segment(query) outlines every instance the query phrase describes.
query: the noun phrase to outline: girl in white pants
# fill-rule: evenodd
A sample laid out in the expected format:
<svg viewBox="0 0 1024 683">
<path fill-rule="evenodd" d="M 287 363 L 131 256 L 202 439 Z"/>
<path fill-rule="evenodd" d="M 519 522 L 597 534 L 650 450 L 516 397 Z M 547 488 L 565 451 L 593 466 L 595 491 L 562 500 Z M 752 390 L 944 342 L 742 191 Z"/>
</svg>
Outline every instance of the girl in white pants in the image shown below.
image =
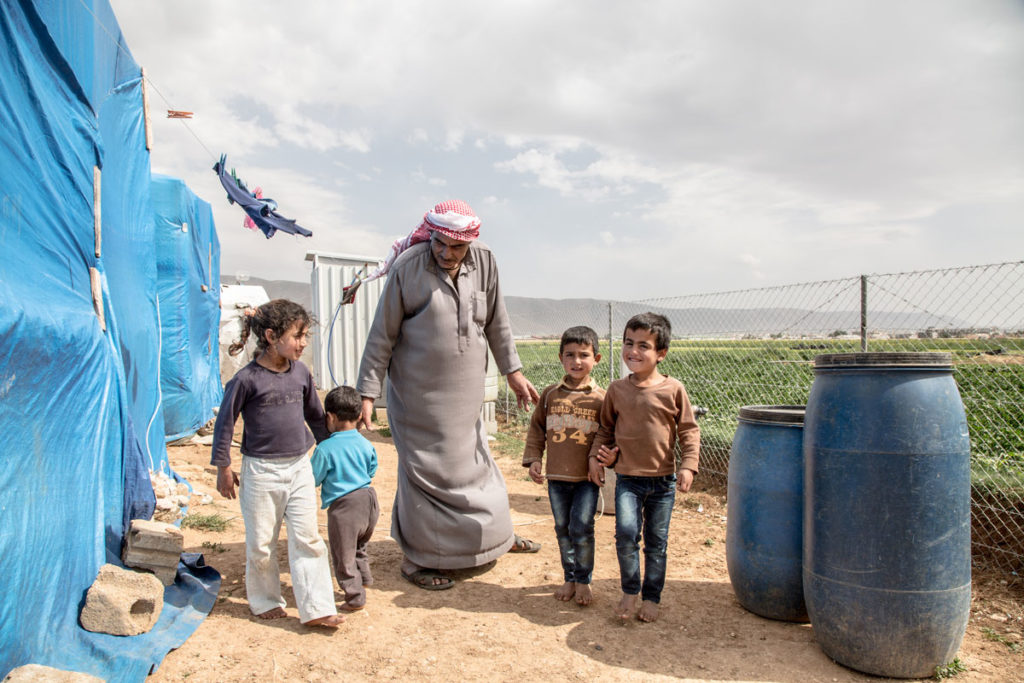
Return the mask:
<svg viewBox="0 0 1024 683">
<path fill-rule="evenodd" d="M 241 486 L 238 494 L 246 533 L 246 590 L 251 612 L 264 620 L 287 616 L 281 590 L 277 552 L 277 541 L 282 521 L 287 521 L 288 558 L 299 621 L 306 625 L 335 628 L 344 621 L 336 609 L 327 548 L 318 531 L 315 486 L 308 452 L 315 442 L 327 437 L 325 417 L 311 374 L 299 359 L 306 345 L 310 316 L 299 304 L 279 298 L 246 313 L 241 339 L 228 349 L 231 354 L 240 352 L 251 332 L 257 338 L 257 358 L 241 369 L 227 384 L 215 427 L 211 463 L 218 467 L 217 489 L 226 498 L 235 498 L 239 476 L 231 470 L 230 446 L 235 423 L 240 413 L 244 420 L 241 450 L 243 456 Z"/>
</svg>

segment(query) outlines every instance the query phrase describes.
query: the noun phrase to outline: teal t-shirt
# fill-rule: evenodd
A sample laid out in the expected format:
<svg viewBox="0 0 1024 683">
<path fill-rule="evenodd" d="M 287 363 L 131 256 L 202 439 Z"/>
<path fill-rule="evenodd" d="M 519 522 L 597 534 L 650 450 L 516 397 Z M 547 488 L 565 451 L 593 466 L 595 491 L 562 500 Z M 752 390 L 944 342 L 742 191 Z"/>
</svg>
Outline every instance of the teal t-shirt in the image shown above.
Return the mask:
<svg viewBox="0 0 1024 683">
<path fill-rule="evenodd" d="M 321 492 L 322 508 L 326 508 L 337 499 L 357 489 L 369 487 L 377 468 L 377 454 L 371 443 L 356 429 L 333 432 L 330 437 L 319 443 L 311 458 L 311 464 L 315 480 L 317 486 L 322 486 Z"/>
</svg>

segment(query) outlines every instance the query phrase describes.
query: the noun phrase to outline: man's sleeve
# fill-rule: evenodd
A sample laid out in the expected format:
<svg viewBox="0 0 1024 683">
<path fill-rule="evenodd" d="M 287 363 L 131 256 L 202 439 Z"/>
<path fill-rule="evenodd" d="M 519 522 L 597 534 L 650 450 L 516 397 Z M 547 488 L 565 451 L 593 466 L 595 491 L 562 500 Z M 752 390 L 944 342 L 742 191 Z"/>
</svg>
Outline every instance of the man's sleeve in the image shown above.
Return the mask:
<svg viewBox="0 0 1024 683">
<path fill-rule="evenodd" d="M 523 367 L 517 352 L 505 303 L 500 289 L 498 269 L 492 255 L 488 250 L 487 289 L 488 319 L 483 328 L 500 374 L 507 375 Z"/>
<path fill-rule="evenodd" d="M 369 331 L 360 365 L 356 387 L 362 397 L 378 398 L 381 394 L 385 376 L 394 346 L 398 337 L 404 317 L 404 307 L 399 271 L 392 271 L 388 276 L 376 309 L 374 319 Z"/>
</svg>

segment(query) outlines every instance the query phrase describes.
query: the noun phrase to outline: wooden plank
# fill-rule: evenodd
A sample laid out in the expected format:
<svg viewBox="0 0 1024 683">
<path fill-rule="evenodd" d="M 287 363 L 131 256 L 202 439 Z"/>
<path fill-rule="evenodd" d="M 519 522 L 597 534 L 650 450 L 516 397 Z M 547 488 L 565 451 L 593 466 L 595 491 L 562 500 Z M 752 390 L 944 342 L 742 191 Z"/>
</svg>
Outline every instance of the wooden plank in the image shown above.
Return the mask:
<svg viewBox="0 0 1024 683">
<path fill-rule="evenodd" d="M 145 142 L 146 151 L 152 150 L 152 132 L 146 76 L 145 68 L 141 68 L 141 75 L 142 97 L 144 120 Z"/>
<path fill-rule="evenodd" d="M 95 245 L 94 249 L 96 258 L 101 258 L 101 244 L 102 240 L 101 233 L 101 170 L 94 166 L 93 172 L 94 184 L 94 204 L 93 208 L 94 218 L 94 239 Z"/>
<path fill-rule="evenodd" d="M 100 322 L 101 329 L 106 332 L 106 327 L 102 293 L 102 286 L 101 277 L 98 269 L 94 267 L 89 267 L 92 298 L 95 312 Z"/>
</svg>

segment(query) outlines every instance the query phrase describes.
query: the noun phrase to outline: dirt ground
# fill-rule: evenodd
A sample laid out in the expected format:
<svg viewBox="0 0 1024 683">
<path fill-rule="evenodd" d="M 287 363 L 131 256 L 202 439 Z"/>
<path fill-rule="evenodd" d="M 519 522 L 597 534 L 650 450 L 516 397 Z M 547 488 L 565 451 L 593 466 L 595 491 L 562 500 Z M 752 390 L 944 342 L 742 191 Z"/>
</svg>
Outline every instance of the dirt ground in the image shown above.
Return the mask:
<svg viewBox="0 0 1024 683">
<path fill-rule="evenodd" d="M 193 445 L 169 448 L 172 467 L 191 482 L 196 492 L 190 513 L 224 515 L 232 520 L 223 533 L 184 529 L 186 550 L 201 553 L 224 576 L 219 598 L 211 614 L 184 645 L 168 655 L 150 681 L 332 681 L 395 680 L 484 681 L 592 680 L 809 681 L 838 682 L 884 680 L 858 673 L 833 662 L 816 645 L 811 626 L 766 620 L 744 610 L 736 601 L 729 582 L 725 559 L 726 509 L 723 491 L 705 488 L 677 498 L 669 545 L 668 575 L 659 622 L 621 624 L 611 614 L 620 594 L 611 515 L 598 518 L 593 605 L 586 608 L 554 600 L 551 593 L 563 581 L 545 488 L 530 482 L 515 453 L 495 454 L 506 476 L 516 532 L 544 544 L 539 554 L 508 555 L 479 570 L 457 573 L 458 585 L 449 591 L 429 592 L 414 587 L 399 576 L 400 550 L 389 535 L 397 456 L 390 439 L 371 432 L 381 462 L 375 482 L 383 511 L 370 547 L 375 583 L 368 591 L 367 609 L 350 615 L 339 630 L 332 632 L 300 626 L 292 599 L 289 574 L 283 573 L 289 618 L 263 622 L 249 614 L 244 591 L 244 530 L 237 501 L 224 500 L 215 491 L 215 471 L 208 463 L 208 447 Z M 1024 591 L 1004 575 L 975 571 L 971 621 L 958 657 L 968 670 L 955 676 L 957 681 L 1024 681 Z M 201 494 L 213 494 L 213 503 L 201 504 Z M 326 538 L 325 515 L 321 510 L 321 532 Z M 280 556 L 286 557 L 285 540 L 280 541 Z"/>
</svg>

